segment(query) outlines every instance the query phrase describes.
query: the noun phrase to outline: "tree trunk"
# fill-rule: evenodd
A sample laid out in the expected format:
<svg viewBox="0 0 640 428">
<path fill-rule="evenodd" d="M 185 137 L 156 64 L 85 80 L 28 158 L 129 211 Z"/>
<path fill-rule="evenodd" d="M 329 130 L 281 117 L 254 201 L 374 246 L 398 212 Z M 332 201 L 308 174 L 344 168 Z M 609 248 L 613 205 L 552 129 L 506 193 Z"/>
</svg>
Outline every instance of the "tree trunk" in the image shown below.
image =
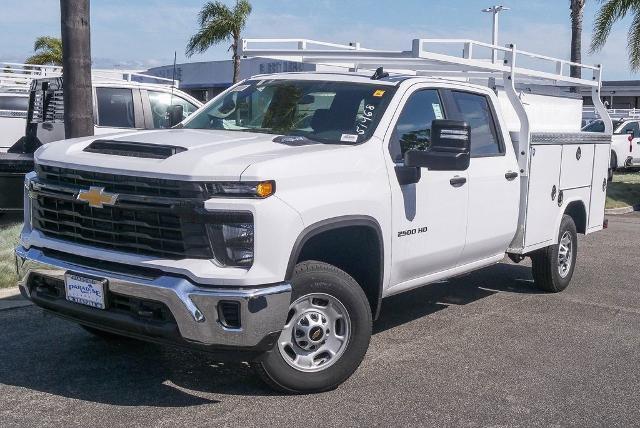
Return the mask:
<svg viewBox="0 0 640 428">
<path fill-rule="evenodd" d="M 240 74 L 240 58 L 238 54 L 238 51 L 239 37 L 234 36 L 234 41 L 232 46 L 233 56 L 233 82 L 234 84 L 238 82 Z"/>
<path fill-rule="evenodd" d="M 571 43 L 571 62 L 581 63 L 582 33 L 585 0 L 570 0 L 572 34 Z M 582 72 L 581 67 L 571 66 L 570 69 L 570 76 L 572 77 L 581 78 Z"/>
<path fill-rule="evenodd" d="M 66 138 L 90 136 L 94 134 L 93 108 L 91 70 L 90 31 L 90 0 L 60 0 L 61 16 L 61 33 L 63 49 L 63 78 L 65 134 Z"/>
</svg>

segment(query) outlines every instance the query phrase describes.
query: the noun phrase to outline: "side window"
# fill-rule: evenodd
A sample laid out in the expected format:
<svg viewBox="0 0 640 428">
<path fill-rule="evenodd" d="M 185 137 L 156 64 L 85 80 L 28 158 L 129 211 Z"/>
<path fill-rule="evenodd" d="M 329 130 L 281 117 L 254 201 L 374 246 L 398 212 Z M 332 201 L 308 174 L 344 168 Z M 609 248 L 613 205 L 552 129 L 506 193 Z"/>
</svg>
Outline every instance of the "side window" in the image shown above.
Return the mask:
<svg viewBox="0 0 640 428">
<path fill-rule="evenodd" d="M 155 128 L 162 128 L 166 127 L 166 116 L 167 108 L 171 105 L 182 105 L 183 109 L 183 120 L 198 109 L 196 106 L 179 96 L 164 92 L 148 91 L 147 90 L 152 114 L 153 126 Z"/>
<path fill-rule="evenodd" d="M 451 91 L 452 98 L 461 120 L 466 121 L 471 128 L 471 155 L 478 157 L 502 154 L 504 153 L 499 141 L 492 111 L 490 107 L 489 101 L 486 96 L 464 92 Z"/>
<path fill-rule="evenodd" d="M 397 162 L 402 160 L 406 151 L 413 149 L 424 150 L 430 146 L 431 134 L 431 124 L 434 119 L 444 119 L 444 112 L 440 98 L 437 90 L 420 90 L 409 97 L 400 115 L 394 131 L 390 146 L 390 151 L 393 159 Z"/>
<path fill-rule="evenodd" d="M 626 134 L 630 131 L 633 131 L 635 137 L 640 137 L 640 127 L 638 123 L 639 122 L 628 122 L 623 128 L 620 132 L 620 134 Z"/>
<path fill-rule="evenodd" d="M 134 106 L 132 90 L 123 88 L 105 88 L 96 88 L 98 118 L 97 122 L 99 126 L 123 128 L 135 128 Z"/>
</svg>

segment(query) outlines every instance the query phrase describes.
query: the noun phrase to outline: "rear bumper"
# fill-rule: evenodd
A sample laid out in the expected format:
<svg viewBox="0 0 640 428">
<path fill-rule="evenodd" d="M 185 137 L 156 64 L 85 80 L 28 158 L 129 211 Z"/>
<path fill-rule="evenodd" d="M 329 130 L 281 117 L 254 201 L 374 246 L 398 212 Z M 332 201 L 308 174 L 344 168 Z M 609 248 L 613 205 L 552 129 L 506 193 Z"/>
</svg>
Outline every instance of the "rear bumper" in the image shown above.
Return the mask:
<svg viewBox="0 0 640 428">
<path fill-rule="evenodd" d="M 286 282 L 257 287 L 243 288 L 218 288 L 198 285 L 183 277 L 128 269 L 126 272 L 88 266 L 86 262 L 76 263 L 37 248 L 26 249 L 20 245 L 15 251 L 20 290 L 22 294 L 39 306 L 58 315 L 85 325 L 138 338 L 218 351 L 264 351 L 272 347 L 284 324 L 290 302 L 291 286 Z M 102 310 L 66 301 L 64 290 L 64 276 L 67 271 L 107 280 L 106 309 Z M 240 322 L 236 327 L 225 326 L 225 320 L 220 308 L 220 302 L 235 302 Z"/>
</svg>

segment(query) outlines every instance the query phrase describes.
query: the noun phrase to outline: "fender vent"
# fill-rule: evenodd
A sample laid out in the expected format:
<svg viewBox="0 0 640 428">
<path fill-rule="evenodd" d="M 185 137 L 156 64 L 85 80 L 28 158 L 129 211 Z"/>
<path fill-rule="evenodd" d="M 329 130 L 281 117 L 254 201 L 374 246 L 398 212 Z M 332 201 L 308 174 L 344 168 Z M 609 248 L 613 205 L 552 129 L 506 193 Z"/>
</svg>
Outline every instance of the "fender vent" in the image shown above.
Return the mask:
<svg viewBox="0 0 640 428">
<path fill-rule="evenodd" d="M 151 144 L 147 143 L 133 142 L 110 140 L 96 140 L 84 149 L 85 152 L 105 154 L 119 156 L 143 158 L 156 159 L 166 159 L 176 154 L 186 151 L 186 148 L 175 146 Z"/>
</svg>

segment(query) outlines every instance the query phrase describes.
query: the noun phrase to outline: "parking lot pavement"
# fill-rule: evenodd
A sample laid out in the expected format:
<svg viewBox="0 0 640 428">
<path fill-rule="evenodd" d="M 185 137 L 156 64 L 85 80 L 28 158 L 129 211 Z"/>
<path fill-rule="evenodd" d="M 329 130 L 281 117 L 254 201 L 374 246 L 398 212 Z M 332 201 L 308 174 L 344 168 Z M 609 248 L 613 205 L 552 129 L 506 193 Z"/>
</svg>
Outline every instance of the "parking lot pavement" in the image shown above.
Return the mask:
<svg viewBox="0 0 640 428">
<path fill-rule="evenodd" d="M 610 218 L 609 230 L 581 239 L 579 262 L 571 287 L 560 295 L 540 294 L 531 286 L 531 275 L 526 263 L 519 265 L 505 263 L 462 277 L 387 299 L 366 359 L 353 377 L 336 391 L 312 396 L 288 396 L 275 394 L 262 385 L 245 364 L 216 364 L 207 355 L 132 341 L 108 342 L 89 335 L 74 325 L 45 314 L 35 306 L 0 311 L 0 421 L 2 426 L 192 426 L 333 425 L 510 426 L 636 426 L 640 424 L 640 274 L 639 265 L 640 214 Z"/>
</svg>

